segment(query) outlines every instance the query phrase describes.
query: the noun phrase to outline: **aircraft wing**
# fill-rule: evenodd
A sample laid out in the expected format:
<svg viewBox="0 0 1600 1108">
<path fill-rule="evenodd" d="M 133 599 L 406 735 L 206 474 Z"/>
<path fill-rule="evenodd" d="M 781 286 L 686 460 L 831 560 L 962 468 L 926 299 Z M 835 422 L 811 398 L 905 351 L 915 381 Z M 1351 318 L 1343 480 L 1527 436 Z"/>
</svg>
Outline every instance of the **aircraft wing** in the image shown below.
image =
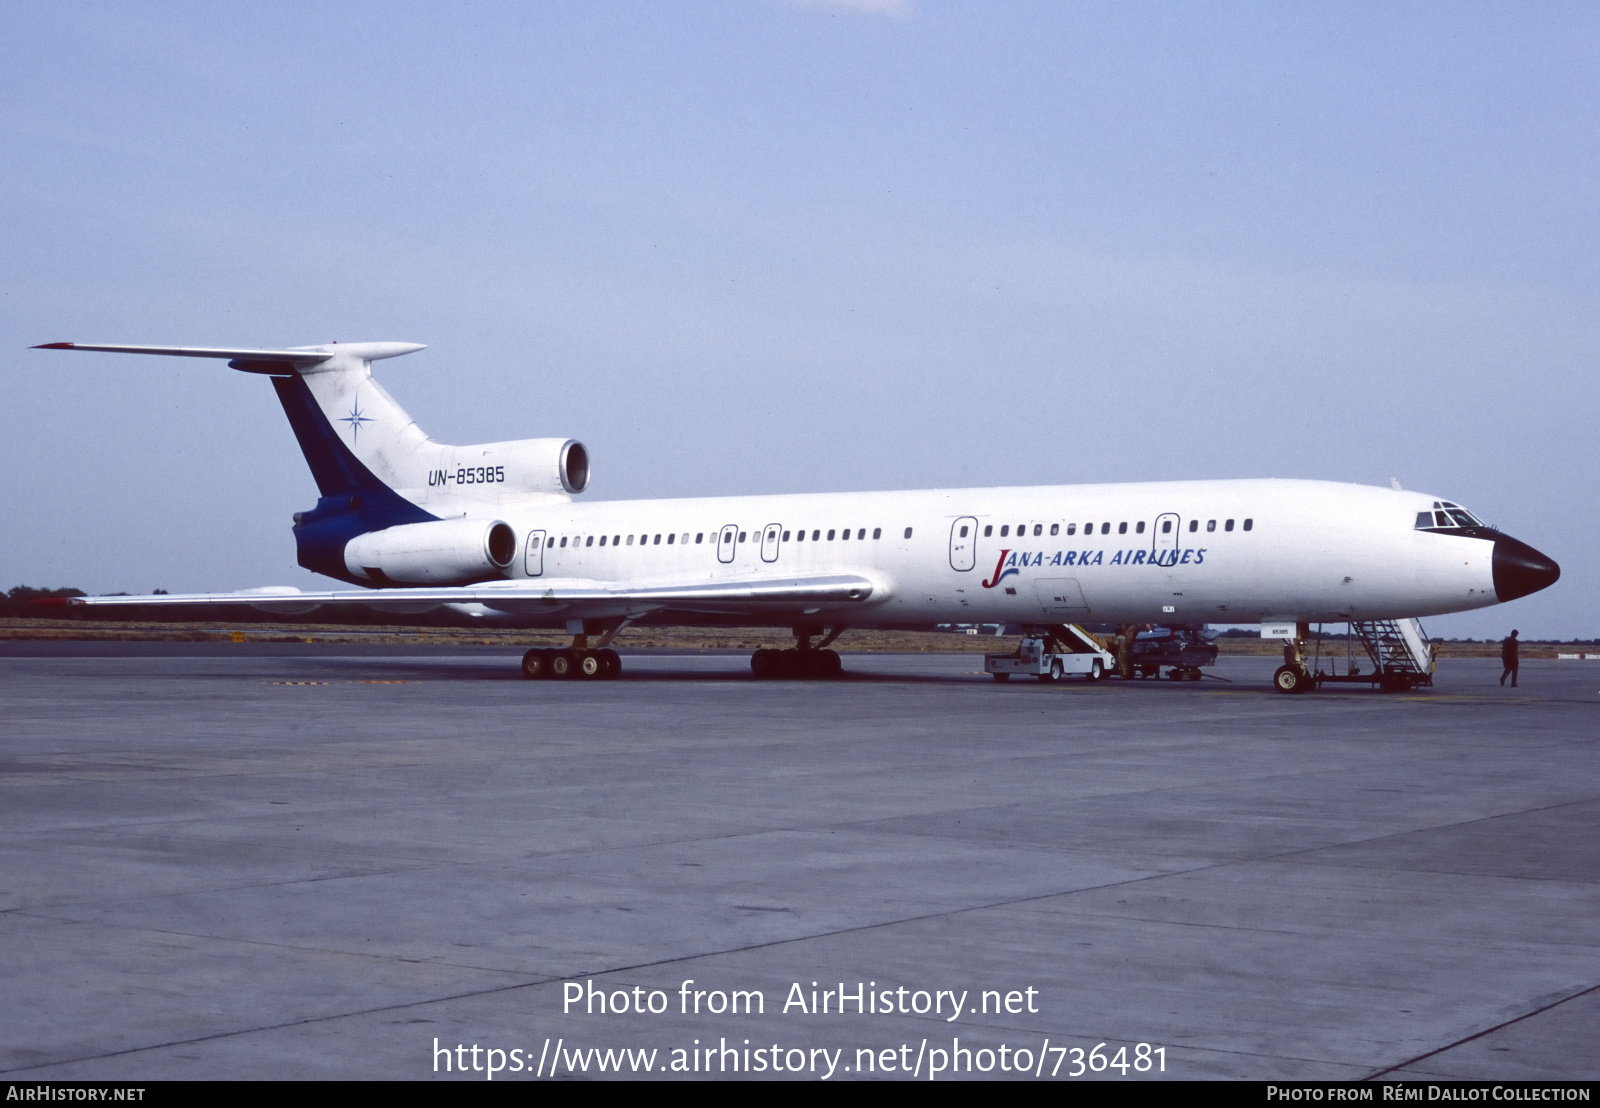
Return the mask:
<svg viewBox="0 0 1600 1108">
<path fill-rule="evenodd" d="M 285 585 L 227 593 L 130 595 L 62 598 L 52 603 L 76 606 L 111 607 L 115 606 L 166 607 L 246 605 L 262 610 L 297 614 L 325 604 L 358 604 L 381 611 L 416 612 L 447 604 L 477 604 L 515 616 L 563 615 L 575 618 L 635 616 L 662 609 L 729 615 L 784 607 L 858 604 L 887 593 L 882 583 L 857 575 L 715 580 L 626 587 L 579 579 L 527 579 L 458 586 L 302 591 Z"/>
</svg>

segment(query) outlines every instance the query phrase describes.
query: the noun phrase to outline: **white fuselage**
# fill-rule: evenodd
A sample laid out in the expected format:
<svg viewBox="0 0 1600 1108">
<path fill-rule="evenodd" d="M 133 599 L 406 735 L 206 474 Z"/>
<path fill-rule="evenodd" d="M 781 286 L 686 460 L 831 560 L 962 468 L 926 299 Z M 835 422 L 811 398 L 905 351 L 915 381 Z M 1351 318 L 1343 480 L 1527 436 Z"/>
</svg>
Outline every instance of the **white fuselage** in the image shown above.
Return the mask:
<svg viewBox="0 0 1600 1108">
<path fill-rule="evenodd" d="M 870 602 L 800 612 L 820 623 L 843 617 L 856 627 L 911 628 L 950 623 L 1162 622 L 1177 623 L 1376 619 L 1460 611 L 1497 603 L 1492 575 L 1493 541 L 1414 531 L 1416 513 L 1433 505 L 1432 495 L 1372 487 L 1300 480 L 1235 480 L 543 504 L 520 509 L 502 503 L 499 514 L 519 534 L 519 553 L 506 573 L 508 584 L 548 583 L 641 586 L 849 573 L 876 583 Z M 771 609 L 749 613 L 755 622 L 773 622 Z"/>
</svg>

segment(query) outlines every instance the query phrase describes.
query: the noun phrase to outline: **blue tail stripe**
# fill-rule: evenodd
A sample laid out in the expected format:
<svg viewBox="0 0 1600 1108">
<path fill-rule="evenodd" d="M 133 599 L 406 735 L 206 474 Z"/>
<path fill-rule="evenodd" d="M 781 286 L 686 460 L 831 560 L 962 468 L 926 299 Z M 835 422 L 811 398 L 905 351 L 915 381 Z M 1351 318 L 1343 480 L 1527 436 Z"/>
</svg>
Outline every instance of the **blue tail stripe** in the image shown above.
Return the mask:
<svg viewBox="0 0 1600 1108">
<path fill-rule="evenodd" d="M 321 493 L 325 496 L 362 492 L 392 491 L 357 458 L 337 435 L 300 374 L 289 376 L 274 376 L 270 378 Z"/>
<path fill-rule="evenodd" d="M 360 534 L 399 525 L 439 519 L 397 493 L 368 469 L 339 438 L 301 376 L 273 376 L 271 380 L 321 493 L 316 509 L 298 514 L 295 529 L 299 565 L 315 572 L 352 583 L 365 584 L 369 582 L 351 575 L 344 563 L 344 548 L 349 541 Z"/>
</svg>

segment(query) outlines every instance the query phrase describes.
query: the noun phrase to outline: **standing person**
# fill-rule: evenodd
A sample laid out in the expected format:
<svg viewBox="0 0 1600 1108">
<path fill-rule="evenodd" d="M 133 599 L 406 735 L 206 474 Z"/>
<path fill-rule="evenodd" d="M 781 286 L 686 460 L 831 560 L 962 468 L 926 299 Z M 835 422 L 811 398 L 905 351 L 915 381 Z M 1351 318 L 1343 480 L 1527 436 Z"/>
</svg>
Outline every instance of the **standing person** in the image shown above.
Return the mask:
<svg viewBox="0 0 1600 1108">
<path fill-rule="evenodd" d="M 1500 678 L 1500 684 L 1504 686 L 1507 675 L 1511 677 L 1512 688 L 1518 687 L 1519 650 L 1518 631 L 1514 629 L 1506 639 L 1502 640 L 1501 647 L 1501 653 L 1504 670 Z"/>
</svg>

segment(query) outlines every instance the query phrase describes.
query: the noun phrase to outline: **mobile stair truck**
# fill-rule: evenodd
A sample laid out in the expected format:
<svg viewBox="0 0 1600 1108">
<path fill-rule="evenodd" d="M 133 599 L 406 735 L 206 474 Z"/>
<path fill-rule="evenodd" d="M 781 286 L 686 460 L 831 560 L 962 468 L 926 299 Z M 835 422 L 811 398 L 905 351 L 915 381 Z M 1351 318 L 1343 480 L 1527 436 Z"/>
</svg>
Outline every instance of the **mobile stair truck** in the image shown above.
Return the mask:
<svg viewBox="0 0 1600 1108">
<path fill-rule="evenodd" d="M 1274 682 L 1281 691 L 1300 691 L 1335 683 L 1367 683 L 1387 692 L 1432 686 L 1438 646 L 1430 642 L 1419 621 L 1414 619 L 1359 621 L 1350 623 L 1344 640 L 1345 657 L 1340 659 L 1331 652 L 1323 653 L 1320 628 L 1309 673 L 1297 679 L 1283 676 L 1292 666 L 1280 667 Z M 1373 668 L 1364 672 L 1354 652 L 1354 644 L 1359 641 Z M 1344 672 L 1338 672 L 1342 661 Z"/>
<path fill-rule="evenodd" d="M 1006 681 L 1014 674 L 1033 676 L 1042 681 L 1056 681 L 1068 675 L 1082 675 L 1092 681 L 1099 681 L 1115 669 L 1115 659 L 1094 637 L 1077 625 L 1063 624 L 1043 628 L 1026 627 L 1017 652 L 985 655 L 985 670 L 997 681 Z"/>
</svg>

